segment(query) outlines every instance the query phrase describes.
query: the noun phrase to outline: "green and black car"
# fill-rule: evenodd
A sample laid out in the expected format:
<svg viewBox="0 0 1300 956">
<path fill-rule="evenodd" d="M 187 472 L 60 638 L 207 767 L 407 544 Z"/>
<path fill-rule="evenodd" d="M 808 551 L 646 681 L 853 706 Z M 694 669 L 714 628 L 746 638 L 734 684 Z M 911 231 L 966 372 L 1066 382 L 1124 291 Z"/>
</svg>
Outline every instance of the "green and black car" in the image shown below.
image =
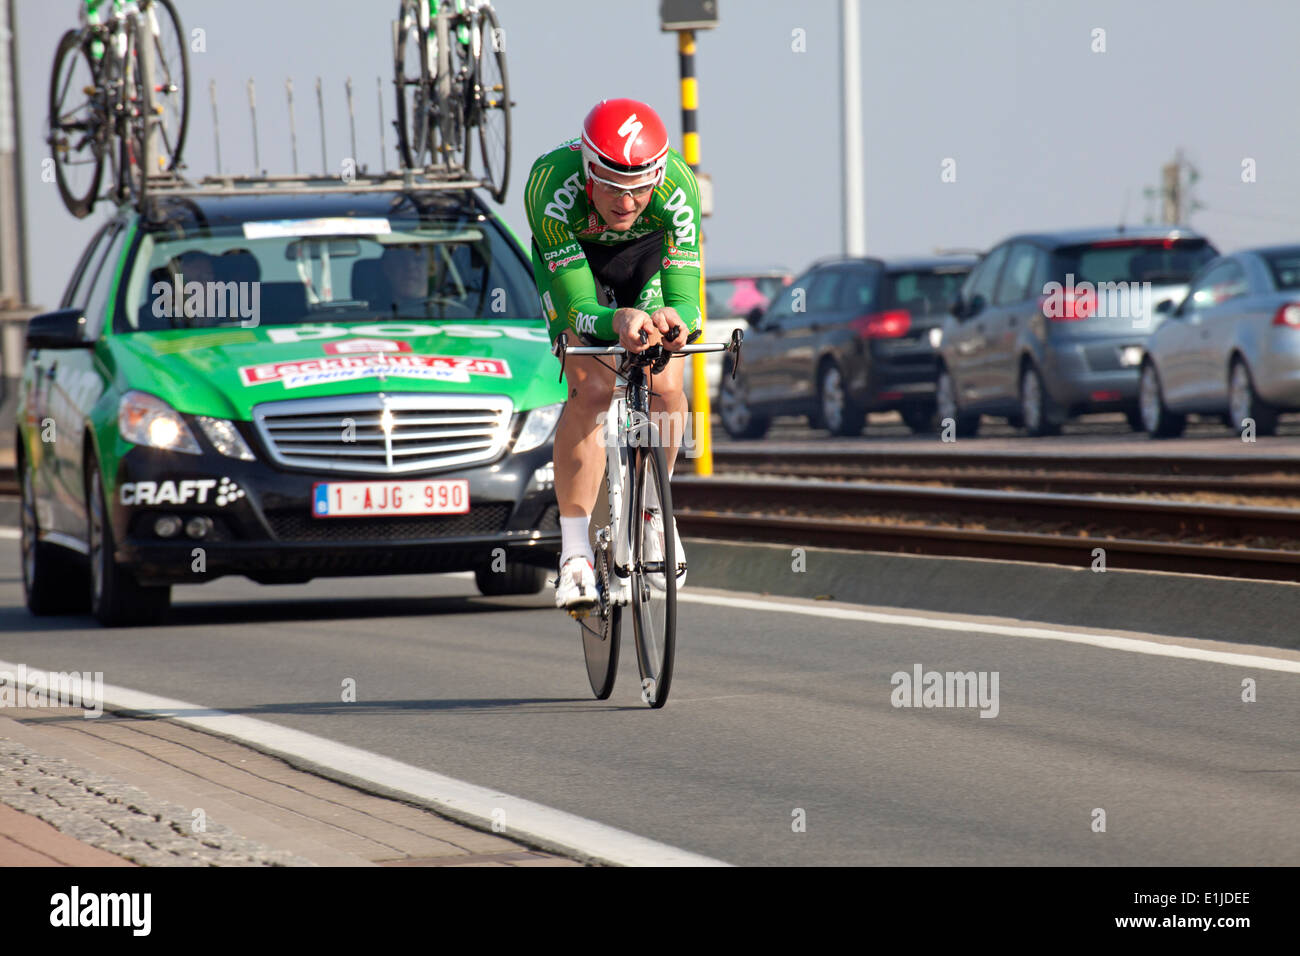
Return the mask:
<svg viewBox="0 0 1300 956">
<path fill-rule="evenodd" d="M 58 310 L 31 320 L 17 421 L 24 581 L 28 607 L 36 615 L 89 609 L 107 625 L 156 621 L 169 607 L 171 586 L 238 573 L 263 583 L 304 582 L 318 576 L 473 571 L 484 594 L 540 591 L 560 545 L 550 445 L 563 397 L 526 254 L 509 229 L 464 185 L 358 179 L 352 186 L 231 180 L 154 197 L 143 211 L 125 206 L 97 233 L 77 264 Z"/>
</svg>

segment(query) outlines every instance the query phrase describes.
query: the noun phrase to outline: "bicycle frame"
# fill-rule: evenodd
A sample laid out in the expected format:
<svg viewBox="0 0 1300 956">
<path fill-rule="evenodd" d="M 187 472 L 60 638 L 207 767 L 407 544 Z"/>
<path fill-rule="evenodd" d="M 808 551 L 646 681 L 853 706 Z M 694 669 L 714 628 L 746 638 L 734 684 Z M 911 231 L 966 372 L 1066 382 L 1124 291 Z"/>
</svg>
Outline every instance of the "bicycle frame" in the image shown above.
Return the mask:
<svg viewBox="0 0 1300 956">
<path fill-rule="evenodd" d="M 627 606 L 631 601 L 631 538 L 627 531 L 633 526 L 630 459 L 629 448 L 633 443 L 628 436 L 637 435 L 635 443 L 659 441 L 658 429 L 647 413 L 647 394 L 649 390 L 642 367 L 632 367 L 628 372 L 621 395 L 617 393 L 612 397 L 605 424 L 604 437 L 607 460 L 607 490 L 610 518 L 609 541 L 605 544 L 612 549 L 612 564 L 615 580 L 610 582 L 609 604 Z"/>
<path fill-rule="evenodd" d="M 618 378 L 604 425 L 603 437 L 607 461 L 607 489 L 610 517 L 609 540 L 599 543 L 612 549 L 612 566 L 615 574 L 606 599 L 610 605 L 627 606 L 631 601 L 631 538 L 629 531 L 633 526 L 631 485 L 633 477 L 630 467 L 630 447 L 641 446 L 651 447 L 661 440 L 658 428 L 649 415 L 650 386 L 646 379 L 643 365 L 615 369 Z M 555 344 L 555 352 L 561 360 L 561 381 L 564 373 L 564 359 L 568 354 L 593 356 L 627 354 L 621 347 L 569 347 L 567 333 L 561 333 Z M 687 345 L 669 355 L 683 356 L 700 352 L 729 351 L 737 357 L 732 373 L 738 366 L 743 332 L 734 330 L 730 344 Z"/>
</svg>

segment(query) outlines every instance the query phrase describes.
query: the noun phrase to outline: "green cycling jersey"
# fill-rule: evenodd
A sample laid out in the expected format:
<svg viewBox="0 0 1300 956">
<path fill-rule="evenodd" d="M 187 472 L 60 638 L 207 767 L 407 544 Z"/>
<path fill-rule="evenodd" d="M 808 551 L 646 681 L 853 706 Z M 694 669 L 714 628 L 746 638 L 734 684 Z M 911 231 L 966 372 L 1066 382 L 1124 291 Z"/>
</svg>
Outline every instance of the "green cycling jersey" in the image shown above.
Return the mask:
<svg viewBox="0 0 1300 956">
<path fill-rule="evenodd" d="M 535 246 L 534 274 L 553 338 L 561 331 L 570 330 L 604 340 L 616 340 L 612 320 L 615 309 L 598 303 L 595 280 L 582 243 L 614 246 L 662 231 L 662 256 L 658 275 L 647 286 L 635 307 L 649 311 L 661 304 L 675 309 L 687 327 L 688 334 L 697 331 L 701 321 L 699 244 L 700 234 L 699 186 L 693 173 L 679 153 L 670 149 L 663 181 L 655 190 L 646 208 L 626 232 L 610 230 L 588 198 L 583 171 L 580 139 L 574 139 L 539 157 L 532 166 L 525 190 L 525 207 Z"/>
</svg>

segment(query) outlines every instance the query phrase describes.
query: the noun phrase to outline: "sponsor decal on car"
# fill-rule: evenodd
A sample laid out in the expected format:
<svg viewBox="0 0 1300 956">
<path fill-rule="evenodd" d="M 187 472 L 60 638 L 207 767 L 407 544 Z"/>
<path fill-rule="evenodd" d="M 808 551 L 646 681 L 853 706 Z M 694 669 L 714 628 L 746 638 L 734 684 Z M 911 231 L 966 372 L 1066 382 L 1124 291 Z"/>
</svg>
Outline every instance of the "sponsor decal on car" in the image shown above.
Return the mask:
<svg viewBox="0 0 1300 956">
<path fill-rule="evenodd" d="M 277 362 L 241 367 L 239 373 L 245 387 L 278 382 L 286 388 L 293 388 L 372 377 L 402 377 L 468 383 L 471 375 L 512 378 L 507 362 L 501 359 L 415 354 L 378 354 L 374 355 L 332 357 Z"/>
<path fill-rule="evenodd" d="M 120 504 L 131 506 L 174 504 L 209 504 L 209 492 L 217 489 L 212 502 L 219 507 L 224 507 L 244 497 L 246 492 L 231 478 L 223 476 L 219 479 L 213 478 L 128 482 L 121 485 L 119 491 Z"/>
<path fill-rule="evenodd" d="M 409 343 L 400 341 L 368 338 L 360 338 L 336 342 L 326 343 L 323 348 L 327 354 L 349 354 L 395 352 L 411 352 L 412 348 Z"/>
</svg>

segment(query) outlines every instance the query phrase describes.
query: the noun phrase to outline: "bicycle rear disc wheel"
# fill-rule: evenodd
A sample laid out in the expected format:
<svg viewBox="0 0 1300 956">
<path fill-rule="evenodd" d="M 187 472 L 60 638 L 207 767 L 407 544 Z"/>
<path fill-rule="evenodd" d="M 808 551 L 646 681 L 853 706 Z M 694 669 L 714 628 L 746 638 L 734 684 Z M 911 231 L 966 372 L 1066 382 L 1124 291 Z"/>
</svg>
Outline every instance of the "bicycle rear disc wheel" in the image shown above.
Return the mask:
<svg viewBox="0 0 1300 956">
<path fill-rule="evenodd" d="M 104 119 L 95 93 L 85 92 L 98 88 L 95 64 L 78 31 L 69 30 L 61 37 L 51 78 L 48 109 L 49 140 L 58 190 L 68 210 L 80 219 L 86 217 L 93 208 L 101 182 L 104 162 L 103 133 Z"/>
<path fill-rule="evenodd" d="M 613 604 L 609 598 L 609 583 L 613 578 L 612 556 L 613 550 L 611 540 L 603 548 L 596 535 L 596 529 L 608 528 L 610 524 L 608 497 L 601 494 L 592 515 L 590 536 L 595 557 L 595 568 L 601 600 L 597 607 L 584 619 L 579 620 L 588 677 L 594 696 L 599 700 L 608 699 L 616 681 L 619 659 L 622 607 Z"/>
<path fill-rule="evenodd" d="M 151 10 L 144 14 L 153 60 L 153 105 L 159 116 L 157 148 L 168 170 L 174 171 L 179 168 L 187 132 L 189 104 L 189 79 L 187 42 L 172 0 L 152 0 Z M 157 33 L 152 29 L 156 23 Z"/>
<path fill-rule="evenodd" d="M 495 13 L 489 5 L 481 8 L 476 26 L 481 40 L 474 72 L 473 121 L 478 130 L 484 182 L 496 202 L 503 203 L 507 188 L 511 155 L 511 104 L 503 33 L 500 29 Z"/>
<path fill-rule="evenodd" d="M 654 436 L 643 436 L 637 447 L 632 510 L 632 612 L 642 700 L 652 708 L 661 708 L 666 703 L 672 681 L 675 652 L 677 588 L 675 543 L 672 531 L 672 504 L 664 449 Z M 658 506 L 662 520 L 663 534 L 653 532 L 645 517 L 647 509 Z M 646 560 L 647 543 L 653 533 L 663 560 L 653 565 Z M 651 574 L 662 574 L 662 589 L 651 583 Z"/>
</svg>

